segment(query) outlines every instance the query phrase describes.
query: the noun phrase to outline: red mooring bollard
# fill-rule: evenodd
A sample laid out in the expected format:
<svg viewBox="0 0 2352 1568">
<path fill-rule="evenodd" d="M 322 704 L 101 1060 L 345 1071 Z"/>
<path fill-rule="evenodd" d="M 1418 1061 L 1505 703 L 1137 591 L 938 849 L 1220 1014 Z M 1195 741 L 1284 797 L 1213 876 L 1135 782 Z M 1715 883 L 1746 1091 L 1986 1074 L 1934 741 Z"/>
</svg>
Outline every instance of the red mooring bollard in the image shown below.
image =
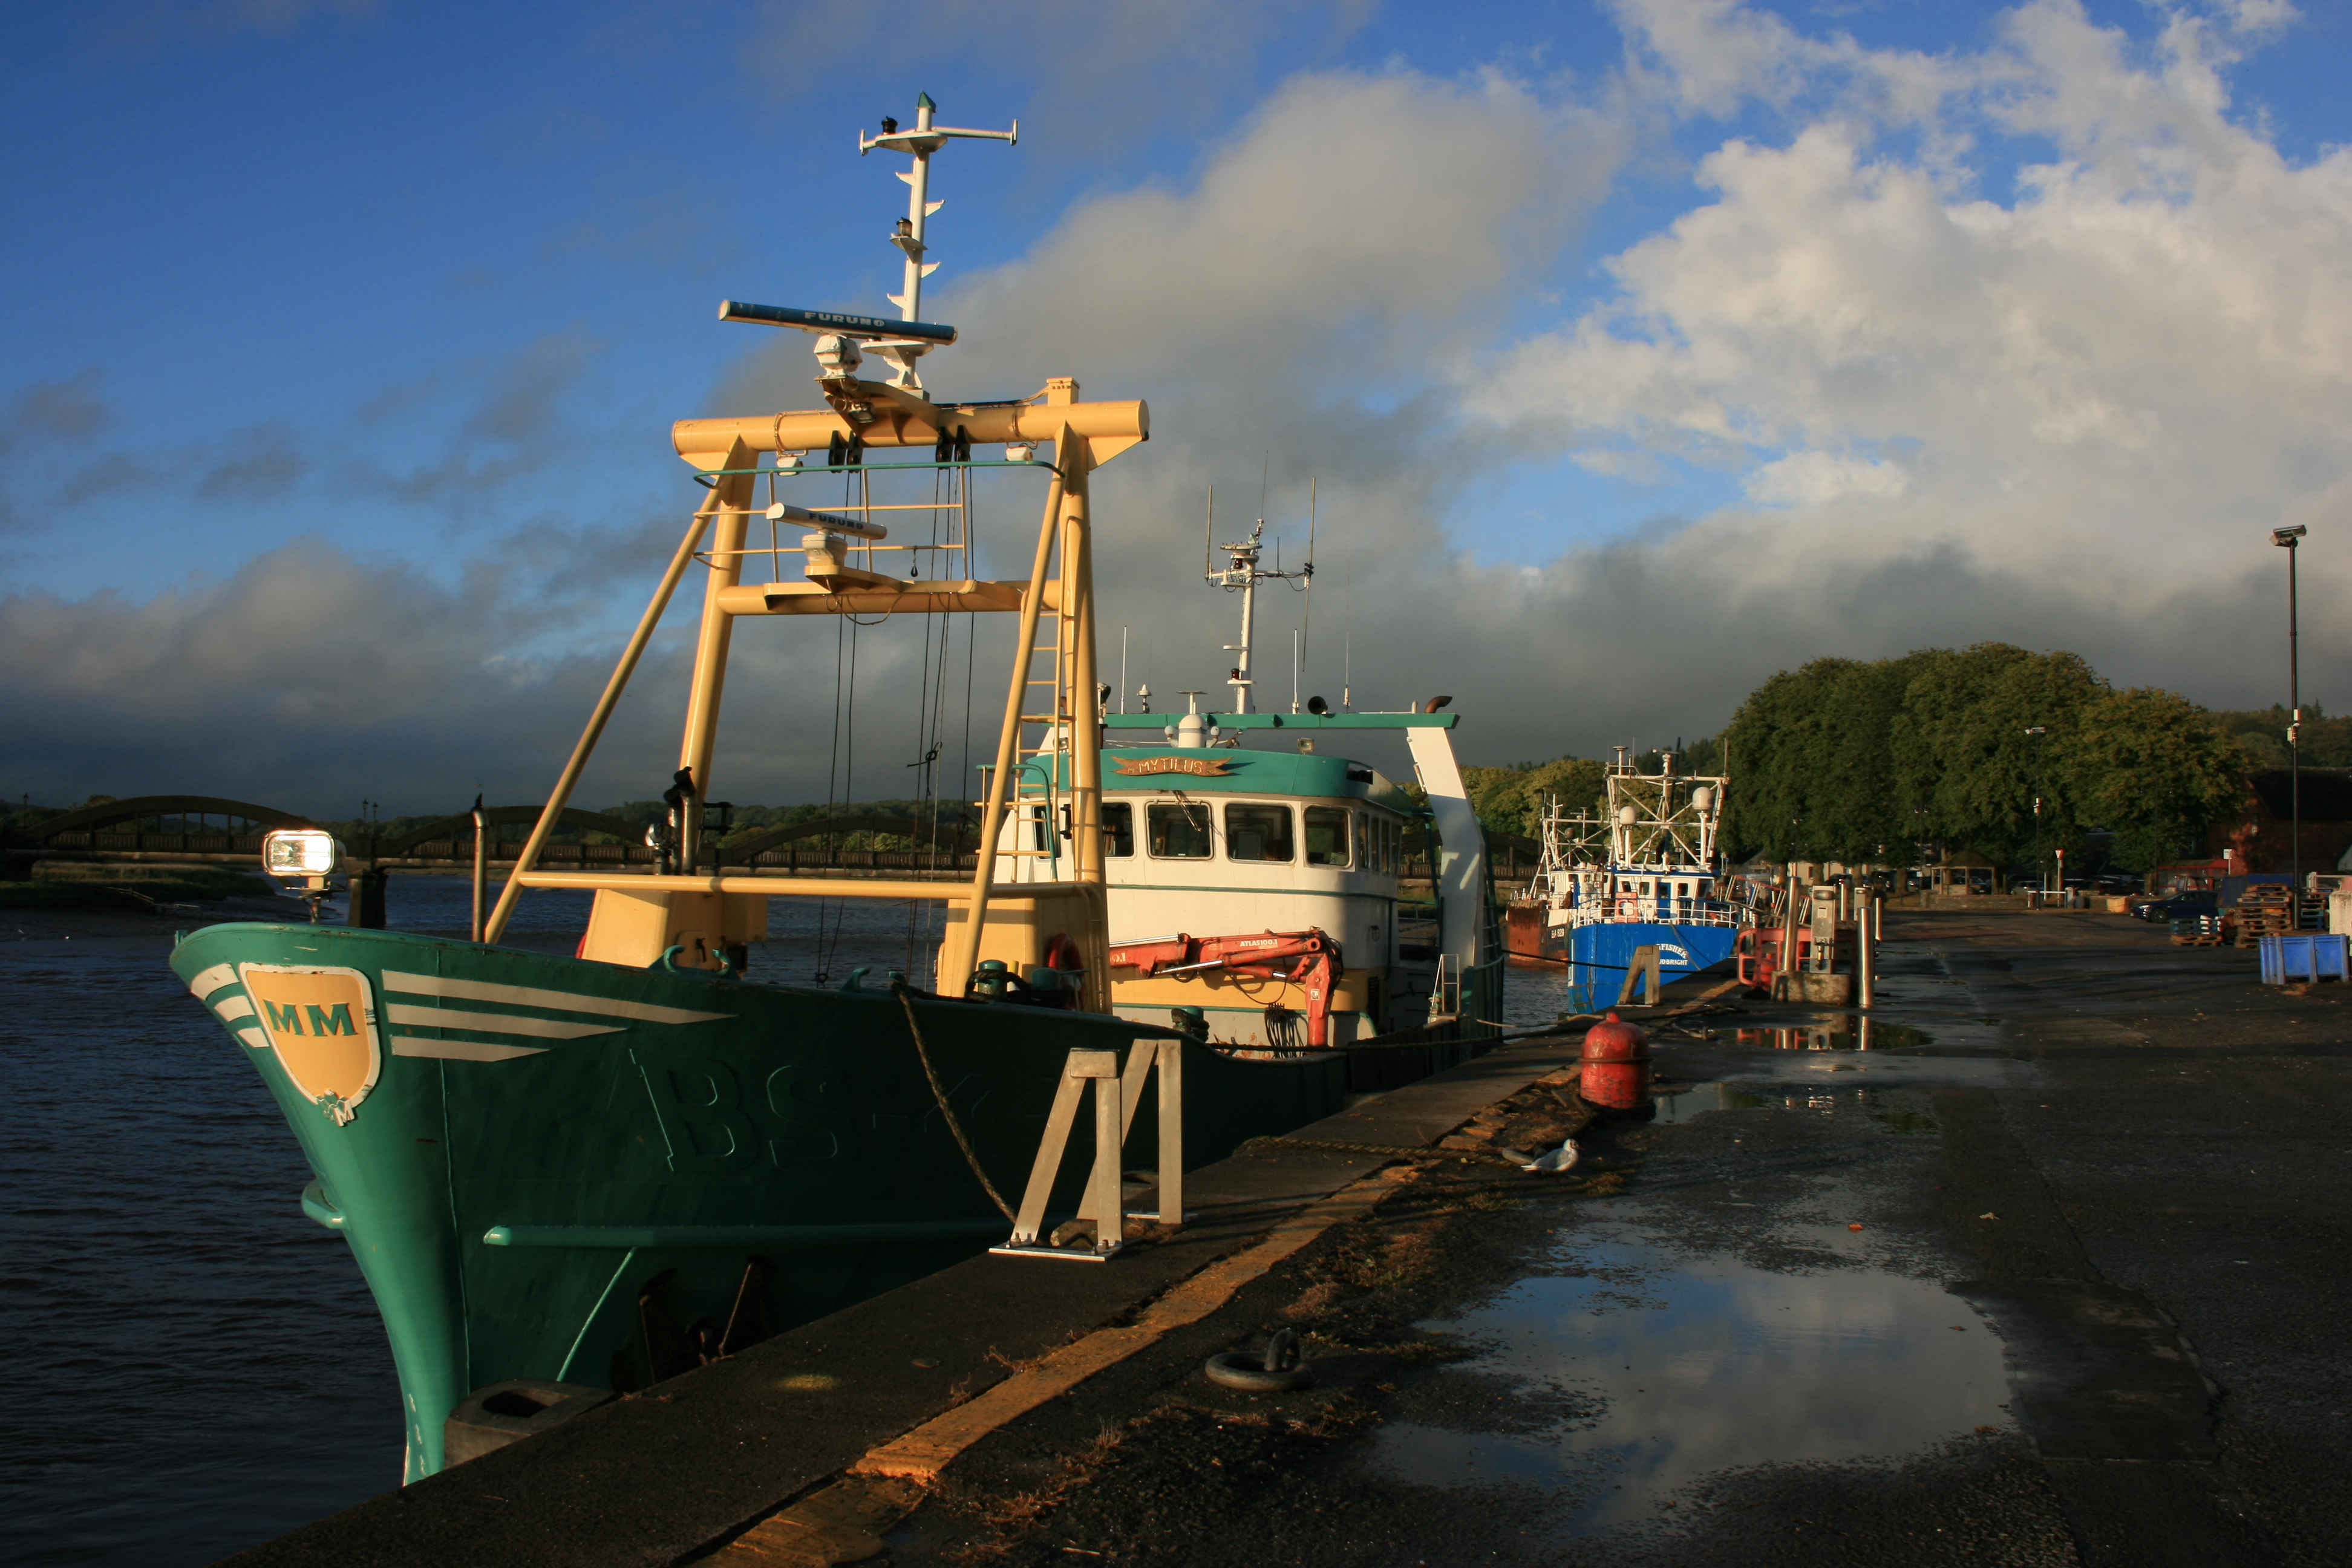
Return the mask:
<svg viewBox="0 0 2352 1568">
<path fill-rule="evenodd" d="M 1580 1093 L 1586 1101 L 1602 1109 L 1629 1110 L 1640 1109 L 1648 1102 L 1650 1074 L 1647 1032 L 1624 1021 L 1612 1010 L 1587 1032 L 1582 1044 Z"/>
</svg>

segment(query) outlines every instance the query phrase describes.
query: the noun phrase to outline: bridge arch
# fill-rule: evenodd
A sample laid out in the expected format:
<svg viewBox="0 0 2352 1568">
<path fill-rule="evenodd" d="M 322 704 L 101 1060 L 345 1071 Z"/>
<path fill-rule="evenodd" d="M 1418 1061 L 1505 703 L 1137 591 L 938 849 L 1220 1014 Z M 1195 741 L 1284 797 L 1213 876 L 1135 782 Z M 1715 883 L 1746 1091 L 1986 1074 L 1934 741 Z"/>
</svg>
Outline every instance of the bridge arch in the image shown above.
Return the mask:
<svg viewBox="0 0 2352 1568">
<path fill-rule="evenodd" d="M 171 795 L 134 797 L 86 806 L 42 821 L 34 831 L 37 837 L 46 839 L 60 833 L 95 831 L 118 823 L 142 821 L 152 817 L 211 816 L 240 818 L 269 828 L 311 826 L 310 817 L 253 803 L 191 795 Z"/>
<path fill-rule="evenodd" d="M 473 828 L 473 813 L 470 809 L 370 844 L 368 853 L 372 858 L 397 858 L 407 854 L 418 845 L 443 840 L 460 840 L 469 837 Z M 625 844 L 642 842 L 643 829 L 628 820 L 581 808 L 565 808 L 559 816 L 560 826 L 613 835 Z M 536 823 L 544 807 L 539 805 L 485 807 L 482 814 L 488 827 Z"/>
</svg>

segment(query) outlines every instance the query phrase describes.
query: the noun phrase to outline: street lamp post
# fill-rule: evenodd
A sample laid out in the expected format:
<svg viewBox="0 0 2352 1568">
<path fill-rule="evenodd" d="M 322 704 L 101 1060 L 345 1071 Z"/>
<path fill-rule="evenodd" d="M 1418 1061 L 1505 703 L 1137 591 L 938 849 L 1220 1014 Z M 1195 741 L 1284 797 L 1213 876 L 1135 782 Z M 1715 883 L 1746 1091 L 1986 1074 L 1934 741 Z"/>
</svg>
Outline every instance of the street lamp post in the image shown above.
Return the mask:
<svg viewBox="0 0 2352 1568">
<path fill-rule="evenodd" d="M 2033 848 L 2036 870 L 2043 883 L 2043 893 L 2049 893 L 2047 868 L 2040 859 L 2042 846 L 2041 822 L 2042 806 L 2042 784 L 2040 739 L 2047 734 L 2046 726 L 2036 726 L 2024 728 L 2023 734 L 2032 741 L 2032 753 L 2034 759 L 2034 792 L 2032 804 L 2033 819 Z"/>
<path fill-rule="evenodd" d="M 2299 542 L 2308 531 L 2304 524 L 2273 529 L 2273 543 L 2288 551 L 2290 685 L 2290 721 L 2286 732 L 2290 752 L 2291 796 L 2291 866 L 2297 927 L 2301 921 L 2302 880 L 2300 871 L 2299 732 L 2300 724 L 2296 564 Z"/>
</svg>

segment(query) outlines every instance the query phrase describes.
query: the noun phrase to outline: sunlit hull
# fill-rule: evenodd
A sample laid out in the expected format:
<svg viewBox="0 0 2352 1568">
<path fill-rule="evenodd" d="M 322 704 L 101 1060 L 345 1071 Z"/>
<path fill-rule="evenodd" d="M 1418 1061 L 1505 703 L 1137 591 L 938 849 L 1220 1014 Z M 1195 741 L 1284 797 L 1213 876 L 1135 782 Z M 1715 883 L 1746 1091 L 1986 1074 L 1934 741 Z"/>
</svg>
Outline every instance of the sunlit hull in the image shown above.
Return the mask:
<svg viewBox="0 0 2352 1568">
<path fill-rule="evenodd" d="M 172 966 L 230 1030 L 278 1100 L 318 1179 L 301 1196 L 311 1216 L 344 1234 L 377 1300 L 403 1386 L 411 1479 L 440 1468 L 444 1418 L 472 1389 L 519 1377 L 631 1389 L 931 1271 L 1003 1237 L 1008 1229 L 946 1130 L 901 1005 L 893 994 L 768 987 L 399 933 L 306 925 L 229 924 L 198 931 L 177 945 Z M 1000 1191 L 1018 1194 L 1069 1048 L 1125 1047 L 1135 1028 L 1113 1018 L 1026 1006 L 923 998 L 914 1004 L 924 1043 L 949 1101 Z M 1250 1062 L 1186 1047 L 1186 1163 L 1218 1159 L 1247 1137 L 1287 1130 L 1339 1109 L 1348 1070 L 1337 1055 Z M 1137 1118 L 1129 1164 L 1154 1160 L 1150 1117 Z M 1083 1130 L 1065 1168 L 1071 1201 L 1089 1152 Z"/>
</svg>

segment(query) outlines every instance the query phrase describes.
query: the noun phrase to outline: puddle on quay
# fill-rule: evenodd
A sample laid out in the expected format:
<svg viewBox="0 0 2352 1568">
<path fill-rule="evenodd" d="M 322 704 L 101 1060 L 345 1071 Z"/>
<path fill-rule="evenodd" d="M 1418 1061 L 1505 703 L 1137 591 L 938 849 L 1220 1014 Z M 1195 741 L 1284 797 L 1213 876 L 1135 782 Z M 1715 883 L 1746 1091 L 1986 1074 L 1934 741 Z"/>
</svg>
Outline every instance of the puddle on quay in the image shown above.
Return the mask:
<svg viewBox="0 0 2352 1568">
<path fill-rule="evenodd" d="M 1766 1095 L 1722 1082 L 1706 1082 L 1672 1092 L 1661 1092 L 1653 1099 L 1655 1123 L 1678 1125 L 1706 1112 L 1734 1110 L 1761 1109 L 1774 1102 Z"/>
<path fill-rule="evenodd" d="M 1485 1306 L 1434 1326 L 1489 1348 L 1458 1367 L 1526 1386 L 1533 1407 L 1576 1412 L 1538 1430 L 1466 1430 L 1403 1421 L 1379 1429 L 1369 1462 L 1379 1471 L 1423 1485 L 1537 1487 L 1556 1494 L 1564 1531 L 1589 1535 L 1677 1517 L 1662 1507 L 1701 1479 L 1758 1465 L 1899 1460 L 1982 1427 L 2011 1428 L 2002 1344 L 1969 1305 L 1935 1284 L 1868 1268 L 1861 1238 L 1841 1226 L 1782 1226 L 1795 1239 L 1851 1257 L 1856 1266 L 1778 1273 L 1719 1255 L 1693 1256 L 1646 1241 L 1638 1200 L 1593 1205 L 1587 1219 L 1553 1240 L 1546 1274 L 1524 1279 Z"/>
<path fill-rule="evenodd" d="M 1783 1050 L 1878 1050 L 1924 1047 L 1935 1043 L 1937 1035 L 1916 1026 L 1850 1014 L 1832 1014 L 1776 1025 L 1702 1029 L 1689 1032 L 1706 1041 Z"/>
<path fill-rule="evenodd" d="M 1938 1131 L 1934 1117 L 1897 1094 L 1893 1096 L 1858 1085 L 1782 1087 L 1751 1080 L 1745 1082 L 1707 1081 L 1655 1095 L 1651 1122 L 1662 1125 L 1684 1124 L 1709 1112 L 1769 1109 L 1816 1114 L 1866 1114 L 1886 1130 L 1900 1133 Z"/>
</svg>

